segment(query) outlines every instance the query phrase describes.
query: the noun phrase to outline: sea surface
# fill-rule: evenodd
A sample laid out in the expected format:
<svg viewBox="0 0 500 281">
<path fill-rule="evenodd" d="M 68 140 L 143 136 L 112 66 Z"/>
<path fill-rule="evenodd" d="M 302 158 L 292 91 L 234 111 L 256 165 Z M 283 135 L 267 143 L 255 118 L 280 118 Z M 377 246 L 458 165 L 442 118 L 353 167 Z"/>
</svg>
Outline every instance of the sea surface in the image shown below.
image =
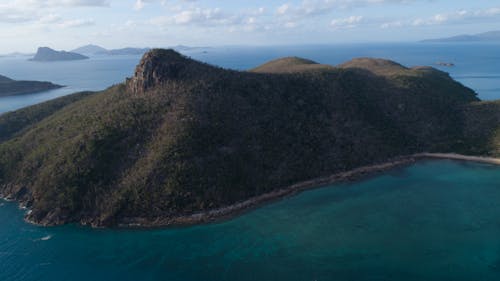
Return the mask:
<svg viewBox="0 0 500 281">
<path fill-rule="evenodd" d="M 320 63 L 336 65 L 358 57 L 374 57 L 394 60 L 406 66 L 415 66 L 426 65 L 435 67 L 450 73 L 452 77 L 476 91 L 481 99 L 486 100 L 500 99 L 500 51 L 500 43 L 492 44 L 465 43 L 457 44 L 441 43 L 437 44 L 425 43 L 400 43 L 386 44 L 350 44 L 328 45 L 286 46 L 260 47 L 222 47 L 185 51 L 184 54 L 196 59 L 226 68 L 241 70 L 247 70 L 273 59 L 288 56 L 298 56 L 314 60 Z M 18 80 L 36 80 L 47 81 L 67 86 L 61 89 L 30 95 L 0 98 L 0 113 L 13 110 L 72 93 L 85 90 L 96 91 L 105 89 L 111 85 L 123 82 L 125 78 L 133 75 L 135 67 L 140 60 L 140 56 L 96 56 L 88 60 L 56 62 L 37 62 L 29 61 L 27 56 L 9 57 L 0 57 L 0 74 Z M 448 62 L 455 63 L 454 67 L 438 66 L 436 62 Z"/>
<path fill-rule="evenodd" d="M 0 201 L 0 281 L 114 280 L 127 281 L 144 280 L 195 281 L 270 280 L 305 281 L 422 280 L 431 281 L 500 280 L 500 167 L 481 164 L 437 160 L 422 162 L 354 183 L 337 185 L 316 189 L 263 207 L 231 220 L 219 223 L 189 227 L 148 230 L 91 229 L 74 225 L 48 228 L 37 227 L 23 222 L 23 212 L 15 203 Z M 409 44 L 338 45 L 334 46 L 225 47 L 185 52 L 188 56 L 223 67 L 241 70 L 250 69 L 269 60 L 285 56 L 298 56 L 329 64 L 338 64 L 356 57 L 377 57 L 391 59 L 408 66 L 432 65 L 450 73 L 452 77 L 475 90 L 483 100 L 500 99 L 500 44 Z M 21 80 L 46 80 L 68 86 L 61 89 L 30 95 L 0 98 L 0 114 L 78 91 L 104 89 L 131 76 L 141 56 L 101 56 L 82 61 L 42 63 L 28 61 L 26 57 L 0 58 L 0 74 Z M 435 65 L 438 61 L 455 63 L 456 67 L 443 67 Z"/>
<path fill-rule="evenodd" d="M 73 225 L 48 228 L 38 227 L 24 223 L 21 212 L 15 203 L 0 203 L 0 281 L 115 280 L 125 281 L 148 280 L 193 281 L 259 281 L 276 280 L 299 281 L 348 281 L 383 280 L 387 281 L 500 280 L 500 167 L 487 165 L 443 160 L 422 162 L 354 183 L 334 185 L 309 191 L 263 207 L 226 222 L 190 227 L 153 230 L 97 230 Z"/>
</svg>

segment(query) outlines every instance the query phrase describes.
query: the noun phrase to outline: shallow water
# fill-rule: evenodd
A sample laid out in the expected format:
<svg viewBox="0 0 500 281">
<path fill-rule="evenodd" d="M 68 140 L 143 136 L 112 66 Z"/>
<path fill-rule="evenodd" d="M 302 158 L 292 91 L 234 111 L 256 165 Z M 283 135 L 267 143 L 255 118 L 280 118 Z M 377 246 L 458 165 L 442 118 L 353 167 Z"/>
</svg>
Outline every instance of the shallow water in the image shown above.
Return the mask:
<svg viewBox="0 0 500 281">
<path fill-rule="evenodd" d="M 21 212 L 14 203 L 5 203 L 0 208 L 0 280 L 182 280 L 186 281 L 235 280 L 358 280 L 500 280 L 500 167 L 480 164 L 439 160 L 422 162 L 355 183 L 343 184 L 312 190 L 253 211 L 235 219 L 221 223 L 191 227 L 156 230 L 96 230 L 75 226 L 48 228 L 34 227 L 23 222 Z"/>
</svg>

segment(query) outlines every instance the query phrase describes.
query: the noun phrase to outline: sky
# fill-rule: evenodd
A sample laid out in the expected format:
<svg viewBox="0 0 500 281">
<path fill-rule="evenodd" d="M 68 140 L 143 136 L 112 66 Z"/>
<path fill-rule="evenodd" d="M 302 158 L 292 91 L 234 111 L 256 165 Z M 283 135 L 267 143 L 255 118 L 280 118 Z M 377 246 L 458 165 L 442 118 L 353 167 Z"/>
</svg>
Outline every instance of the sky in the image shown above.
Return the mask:
<svg viewBox="0 0 500 281">
<path fill-rule="evenodd" d="M 257 0 L 253 1 L 217 0 L 0 0 L 0 53 L 18 52 L 35 52 L 38 46 L 47 46 L 60 50 L 70 50 L 80 46 L 92 43 L 108 48 L 135 47 L 165 47 L 183 44 L 193 46 L 251 45 L 332 44 L 363 42 L 385 42 L 410 41 L 463 34 L 471 34 L 500 29 L 500 0 L 316 0 Z"/>
</svg>

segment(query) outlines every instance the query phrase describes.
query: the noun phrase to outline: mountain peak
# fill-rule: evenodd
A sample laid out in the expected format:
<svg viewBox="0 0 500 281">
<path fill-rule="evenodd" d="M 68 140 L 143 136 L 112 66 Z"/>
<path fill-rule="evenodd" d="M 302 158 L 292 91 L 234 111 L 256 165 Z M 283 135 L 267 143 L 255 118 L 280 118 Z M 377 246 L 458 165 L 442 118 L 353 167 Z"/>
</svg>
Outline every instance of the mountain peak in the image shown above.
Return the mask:
<svg viewBox="0 0 500 281">
<path fill-rule="evenodd" d="M 376 58 L 370 58 L 364 57 L 362 58 L 357 58 L 342 64 L 338 66 L 341 68 L 353 68 L 366 70 L 378 75 L 387 75 L 396 74 L 409 70 L 404 66 L 391 60 Z"/>
<path fill-rule="evenodd" d="M 136 68 L 134 76 L 127 80 L 127 88 L 134 93 L 139 94 L 168 82 L 168 81 L 178 79 L 188 79 L 199 76 L 202 73 L 206 73 L 209 68 L 215 69 L 215 67 L 195 61 L 171 49 L 153 49 L 144 54 L 140 62 Z"/>
<path fill-rule="evenodd" d="M 72 52 L 82 54 L 91 54 L 106 53 L 108 50 L 100 46 L 92 44 L 87 44 L 89 45 L 82 46 L 71 51 Z"/>
<path fill-rule="evenodd" d="M 85 56 L 77 53 L 71 52 L 61 51 L 57 51 L 48 47 L 39 47 L 36 54 L 35 55 L 32 60 L 35 61 L 55 61 L 76 60 L 80 60 L 87 59 L 89 58 Z"/>
<path fill-rule="evenodd" d="M 255 68 L 249 71 L 252 72 L 265 73 L 288 73 L 309 71 L 314 70 L 318 70 L 333 69 L 333 66 L 326 65 L 320 64 L 316 62 L 311 60 L 298 57 L 285 57 L 268 62 Z"/>
</svg>

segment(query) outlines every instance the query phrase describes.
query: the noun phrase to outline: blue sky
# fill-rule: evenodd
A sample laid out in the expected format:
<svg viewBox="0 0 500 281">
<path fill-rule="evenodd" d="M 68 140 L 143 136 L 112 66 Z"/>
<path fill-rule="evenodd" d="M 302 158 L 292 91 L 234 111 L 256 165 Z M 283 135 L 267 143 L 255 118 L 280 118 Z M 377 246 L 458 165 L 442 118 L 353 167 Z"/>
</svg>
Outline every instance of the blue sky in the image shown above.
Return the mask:
<svg viewBox="0 0 500 281">
<path fill-rule="evenodd" d="M 101 45 L 107 48 L 115 48 L 128 46 L 141 47 L 165 47 L 179 44 L 204 46 L 235 45 L 318 44 L 330 44 L 358 42 L 413 41 L 422 39 L 468 33 L 478 33 L 491 30 L 500 30 L 500 1 L 470 0 L 260 0 L 253 1 L 206 0 L 0 0 L 0 53 L 16 51 L 33 52 L 37 46 L 48 46 L 66 50 L 90 43 Z"/>
</svg>

